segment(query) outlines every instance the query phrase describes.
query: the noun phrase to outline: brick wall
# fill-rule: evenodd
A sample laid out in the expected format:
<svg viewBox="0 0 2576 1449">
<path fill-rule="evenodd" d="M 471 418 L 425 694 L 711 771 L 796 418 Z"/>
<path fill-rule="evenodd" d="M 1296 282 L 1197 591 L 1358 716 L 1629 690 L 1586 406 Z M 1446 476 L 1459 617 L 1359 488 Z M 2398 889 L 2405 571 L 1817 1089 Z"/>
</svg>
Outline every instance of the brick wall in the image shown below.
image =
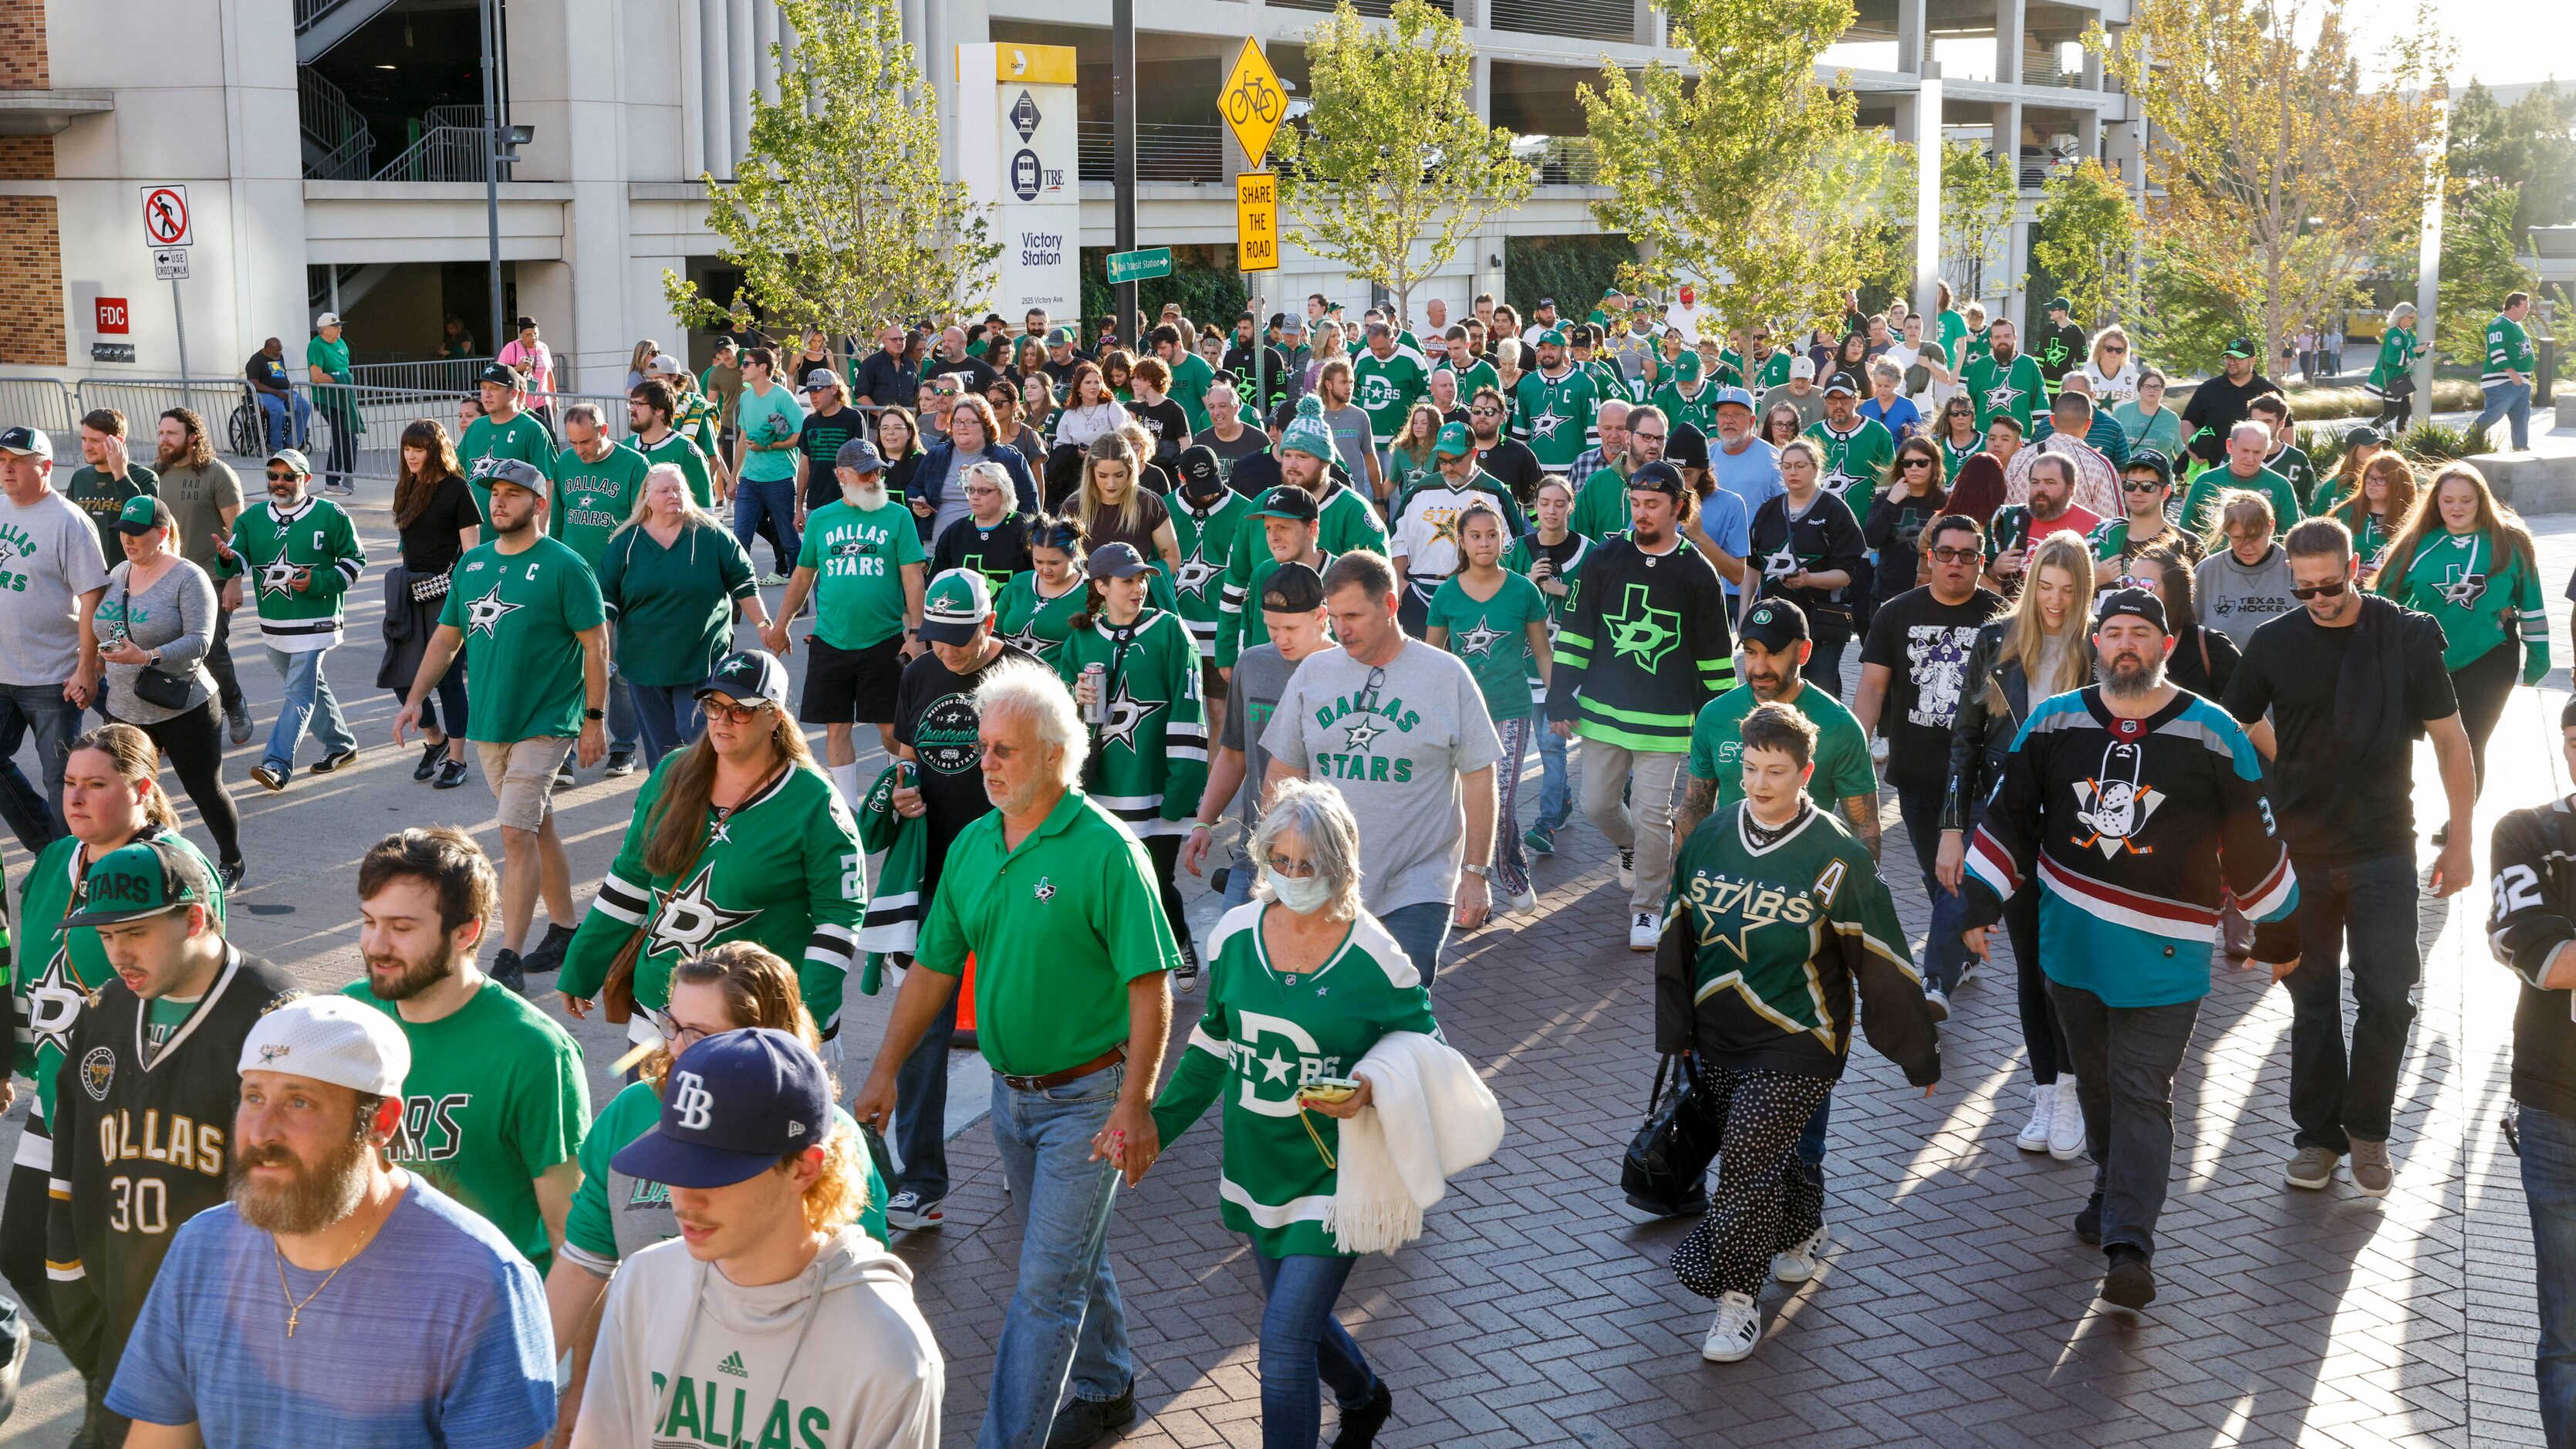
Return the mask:
<svg viewBox="0 0 2576 1449">
<path fill-rule="evenodd" d="M 46 0 L 0 0 L 0 89 L 50 89 L 50 81 L 46 31 Z"/>
<path fill-rule="evenodd" d="M 67 346 L 57 207 L 53 197 L 0 196 L 0 365 L 67 366 Z"/>
<path fill-rule="evenodd" d="M 0 181 L 51 180 L 55 175 L 55 157 L 52 136 L 0 136 Z"/>
</svg>

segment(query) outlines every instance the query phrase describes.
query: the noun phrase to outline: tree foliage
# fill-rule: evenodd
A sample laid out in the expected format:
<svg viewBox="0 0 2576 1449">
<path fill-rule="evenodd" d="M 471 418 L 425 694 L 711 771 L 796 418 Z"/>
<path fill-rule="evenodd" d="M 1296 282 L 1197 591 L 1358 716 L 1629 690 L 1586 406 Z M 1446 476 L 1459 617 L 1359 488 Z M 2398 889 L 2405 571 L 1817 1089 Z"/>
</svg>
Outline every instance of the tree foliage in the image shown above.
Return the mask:
<svg viewBox="0 0 2576 1449">
<path fill-rule="evenodd" d="M 2481 369 L 2486 357 L 2484 326 L 2509 291 L 2535 289 L 2536 277 L 2518 262 L 2522 232 L 2515 221 L 2520 207 L 2520 189 L 2506 184 L 2475 184 L 2453 177 L 2447 193 L 2443 221 L 2437 320 L 2431 339 L 2437 356 L 2445 362 Z"/>
<path fill-rule="evenodd" d="M 2019 194 L 2011 159 L 1995 157 L 1982 145 L 1964 141 L 1944 141 L 1941 165 L 1941 224 L 1944 232 L 1943 267 L 1958 300 L 2005 294 L 2019 287 L 2021 278 L 2002 275 L 2009 252 L 2004 245 Z"/>
<path fill-rule="evenodd" d="M 2234 339 L 2253 335 L 2260 330 L 2244 296 L 2212 286 L 2203 268 L 2176 265 L 2161 253 L 2151 253 L 2143 270 L 2141 307 L 2123 321 L 2132 338 L 2134 355 L 2169 372 L 2215 373 L 2221 369 L 2225 344 Z"/>
<path fill-rule="evenodd" d="M 2518 188 L 2520 201 L 2512 221 L 2517 230 L 2576 222 L 2576 92 L 2548 83 L 2503 106 L 2485 86 L 2473 79 L 2452 103 L 2446 167 L 2452 177 L 2476 186 L 2500 185 Z"/>
<path fill-rule="evenodd" d="M 2138 242 L 2138 214 L 2128 187 L 2098 160 L 2088 156 L 2075 166 L 2057 169 L 2045 182 L 2031 245 L 2032 259 L 2057 280 L 2059 290 L 2074 304 L 2073 313 L 2089 330 L 2134 313 L 2130 261 Z"/>
<path fill-rule="evenodd" d="M 2212 298 L 2231 300 L 2259 318 L 2268 358 L 2302 321 L 2337 313 L 2357 299 L 2359 280 L 2373 260 L 2410 250 L 2423 199 L 2422 139 L 2431 134 L 2432 113 L 2423 88 L 2440 80 L 2444 59 L 2428 7 L 2387 52 L 2378 89 L 2364 89 L 2342 0 L 2140 0 L 2128 29 L 2114 42 L 2097 23 L 2085 37 L 2164 138 L 2150 153 L 2151 179 L 2164 193 L 2147 208 L 2146 238 L 2162 266 Z"/>
<path fill-rule="evenodd" d="M 1591 208 L 1605 230 L 1624 232 L 1639 244 L 1638 283 L 1649 287 L 1697 281 L 1731 323 L 1763 322 L 1795 329 L 1839 321 L 1844 291 L 1859 282 L 1876 261 L 1894 151 L 1882 134 L 1856 128 L 1853 97 L 1817 82 L 1815 62 L 1853 20 L 1851 0 L 1675 0 L 1666 7 L 1671 44 L 1689 55 L 1687 70 L 1655 62 L 1634 74 L 1605 63 L 1600 85 L 1578 88 L 1610 197 Z"/>
<path fill-rule="evenodd" d="M 985 295 L 994 284 L 1000 247 L 989 239 L 989 220 L 960 183 L 943 180 L 937 116 L 892 0 L 775 0 L 795 45 L 769 47 L 778 78 L 775 95 L 754 89 L 747 150 L 730 185 L 701 173 L 709 197 L 708 226 L 724 239 L 722 259 L 743 271 L 742 293 L 775 333 L 822 330 L 829 336 L 865 335 L 932 306 Z M 664 292 L 675 317 L 690 325 L 719 326 L 727 313 L 676 272 L 664 271 Z"/>
<path fill-rule="evenodd" d="M 1525 199 L 1535 182 L 1530 165 L 1511 156 L 1511 132 L 1484 124 L 1469 97 L 1474 58 L 1457 21 L 1420 0 L 1397 0 L 1383 29 L 1363 20 L 1348 0 L 1342 0 L 1332 15 L 1310 29 L 1306 44 L 1311 108 L 1303 126 L 1283 126 L 1274 142 L 1289 242 L 1391 292 L 1401 316 L 1411 322 L 1410 293 L 1421 280 L 1439 271 L 1496 211 Z"/>
</svg>

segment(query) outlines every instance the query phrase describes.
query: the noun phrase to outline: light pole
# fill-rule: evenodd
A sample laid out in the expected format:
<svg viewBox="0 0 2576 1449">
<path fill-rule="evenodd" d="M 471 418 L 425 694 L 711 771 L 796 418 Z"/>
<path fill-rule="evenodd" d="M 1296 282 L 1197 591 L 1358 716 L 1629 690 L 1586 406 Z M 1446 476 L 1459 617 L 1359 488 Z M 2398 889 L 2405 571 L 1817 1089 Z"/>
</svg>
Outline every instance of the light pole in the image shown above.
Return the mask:
<svg viewBox="0 0 2576 1449">
<path fill-rule="evenodd" d="M 486 174 L 489 312 L 488 348 L 495 358 L 501 349 L 505 314 L 501 266 L 497 186 L 503 166 L 514 163 L 517 149 L 531 141 L 534 127 L 522 125 L 501 126 L 500 112 L 503 89 L 498 66 L 499 38 L 499 0 L 477 0 L 481 28 L 483 104 L 483 168 Z"/>
<path fill-rule="evenodd" d="M 1123 253 L 1136 249 L 1136 191 L 1137 63 L 1133 0 L 1112 0 L 1111 14 L 1112 36 L 1114 211 L 1116 250 Z M 1131 281 L 1113 288 L 1114 323 L 1120 336 L 1132 325 L 1137 311 L 1138 285 Z M 1142 348 L 1142 337 L 1130 339 L 1131 345 Z"/>
</svg>

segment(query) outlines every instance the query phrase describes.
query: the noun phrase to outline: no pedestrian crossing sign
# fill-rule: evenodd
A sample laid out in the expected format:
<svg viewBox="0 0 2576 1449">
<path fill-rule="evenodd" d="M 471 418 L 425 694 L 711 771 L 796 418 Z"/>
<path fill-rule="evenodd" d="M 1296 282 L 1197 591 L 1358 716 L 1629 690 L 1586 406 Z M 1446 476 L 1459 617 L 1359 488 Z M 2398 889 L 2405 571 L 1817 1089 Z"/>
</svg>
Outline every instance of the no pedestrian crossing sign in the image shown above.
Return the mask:
<svg viewBox="0 0 2576 1449">
<path fill-rule="evenodd" d="M 1280 267 L 1277 202 L 1277 176 L 1270 171 L 1238 173 L 1237 179 L 1238 266 L 1241 271 L 1271 270 Z"/>
<path fill-rule="evenodd" d="M 1141 280 L 1169 276 L 1172 269 L 1171 251 L 1167 246 L 1110 254 L 1107 260 L 1108 283 L 1114 286 Z"/>
<path fill-rule="evenodd" d="M 142 211 L 147 243 L 151 248 L 186 247 L 193 243 L 192 223 L 185 184 L 158 184 L 142 186 Z"/>
</svg>

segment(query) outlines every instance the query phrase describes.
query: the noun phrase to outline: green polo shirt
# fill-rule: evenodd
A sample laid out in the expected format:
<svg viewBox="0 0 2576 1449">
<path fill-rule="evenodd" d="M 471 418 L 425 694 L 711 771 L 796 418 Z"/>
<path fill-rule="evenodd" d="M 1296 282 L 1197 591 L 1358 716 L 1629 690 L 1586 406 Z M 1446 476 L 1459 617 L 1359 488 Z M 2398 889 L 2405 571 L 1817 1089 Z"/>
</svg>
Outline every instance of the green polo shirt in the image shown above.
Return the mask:
<svg viewBox="0 0 2576 1449">
<path fill-rule="evenodd" d="M 950 846 L 937 891 L 920 931 L 915 959 L 920 966 L 949 975 L 962 974 L 969 953 L 975 958 L 975 1013 L 980 1050 L 997 1072 L 1015 1076 L 1040 1076 L 1091 1061 L 1130 1038 L 1127 982 L 1179 966 L 1178 951 L 1145 850 L 1117 819 L 1079 790 L 1068 790 L 1043 823 L 1014 849 L 1005 848 L 1003 815 L 992 810 L 966 826 Z"/>
</svg>

